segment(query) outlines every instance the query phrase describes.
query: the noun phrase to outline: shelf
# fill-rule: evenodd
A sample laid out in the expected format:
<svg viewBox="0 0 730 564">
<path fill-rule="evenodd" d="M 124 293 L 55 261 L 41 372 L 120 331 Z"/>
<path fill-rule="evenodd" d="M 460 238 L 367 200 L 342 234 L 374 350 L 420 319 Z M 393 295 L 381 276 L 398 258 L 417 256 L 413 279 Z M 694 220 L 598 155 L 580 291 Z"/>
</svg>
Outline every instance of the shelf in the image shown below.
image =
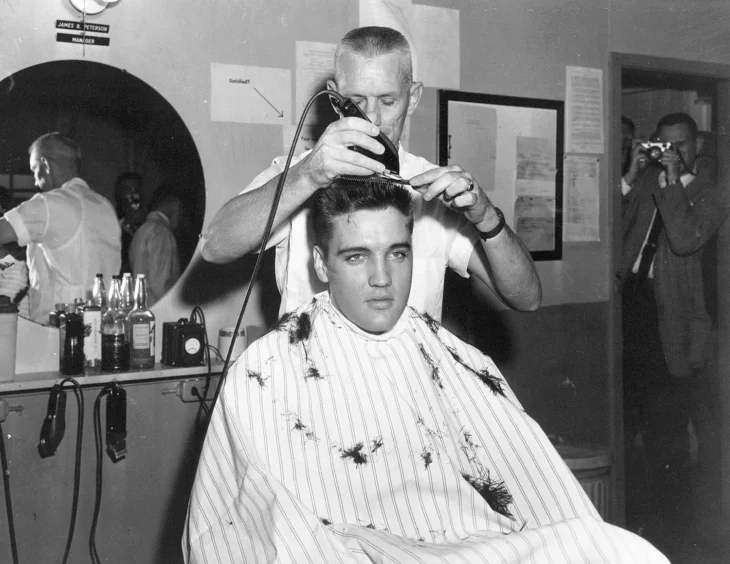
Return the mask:
<svg viewBox="0 0 730 564">
<path fill-rule="evenodd" d="M 182 377 L 206 375 L 208 371 L 207 365 L 188 367 L 171 367 L 157 363 L 154 368 L 145 370 L 133 370 L 115 373 L 106 372 L 87 376 L 81 375 L 72 376 L 82 387 L 89 386 L 101 386 L 111 381 L 126 382 L 134 382 L 155 381 L 171 379 L 178 379 Z M 0 382 L 0 395 L 31 391 L 48 390 L 57 382 L 68 377 L 56 371 L 17 374 L 12 381 Z M 223 367 L 223 362 L 213 362 L 211 366 L 211 374 L 219 375 Z"/>
</svg>

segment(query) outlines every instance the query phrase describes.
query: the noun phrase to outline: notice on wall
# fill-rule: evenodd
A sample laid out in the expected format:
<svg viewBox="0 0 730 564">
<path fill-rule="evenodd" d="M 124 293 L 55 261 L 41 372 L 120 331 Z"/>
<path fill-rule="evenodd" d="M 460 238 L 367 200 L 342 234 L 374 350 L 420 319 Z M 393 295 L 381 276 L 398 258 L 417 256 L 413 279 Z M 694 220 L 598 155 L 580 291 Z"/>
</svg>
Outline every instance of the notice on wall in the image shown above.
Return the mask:
<svg viewBox="0 0 730 564">
<path fill-rule="evenodd" d="M 556 162 L 555 144 L 551 139 L 535 137 L 517 136 L 515 192 L 517 196 L 554 196 L 555 192 Z"/>
<path fill-rule="evenodd" d="M 296 41 L 296 114 L 291 123 L 296 123 L 300 120 L 306 106 L 313 95 L 320 91 L 327 89 L 327 81 L 334 78 L 334 60 L 335 44 L 303 41 Z M 314 102 L 305 119 L 305 123 L 312 124 L 324 121 L 330 122 L 336 116 L 332 110 L 325 116 L 319 116 L 320 109 L 329 106 L 328 98 L 324 96 Z"/>
<path fill-rule="evenodd" d="M 486 105 L 466 104 L 456 104 L 449 108 L 449 141 L 448 164 L 458 164 L 471 173 L 485 192 L 493 192 L 496 187 L 497 119 L 497 112 L 495 108 Z"/>
<path fill-rule="evenodd" d="M 417 4 L 404 0 L 360 0 L 359 10 L 360 26 L 386 26 L 400 31 L 410 43 L 413 56 L 414 80 L 422 82 L 424 86 L 456 90 L 460 88 L 460 27 L 458 10 Z"/>
<path fill-rule="evenodd" d="M 549 251 L 555 249 L 555 196 L 537 196 L 523 195 L 516 198 L 514 208 L 514 231 L 526 246 L 532 251 Z"/>
<path fill-rule="evenodd" d="M 211 63 L 211 121 L 225 122 L 286 125 L 291 124 L 291 71 L 287 69 L 256 67 L 229 64 Z"/>
<path fill-rule="evenodd" d="M 602 69 L 566 66 L 566 152 L 600 154 L 604 153 L 603 100 Z"/>
<path fill-rule="evenodd" d="M 596 242 L 600 240 L 599 227 L 599 174 L 600 160 L 595 157 L 568 155 L 564 161 L 564 205 L 563 228 L 563 240 L 567 242 Z"/>
<path fill-rule="evenodd" d="M 296 156 L 307 150 L 311 150 L 317 142 L 324 131 L 325 127 L 315 124 L 304 124 L 296 144 L 296 148 L 293 154 Z M 288 154 L 298 125 L 285 125 L 283 128 L 283 146 L 284 154 Z"/>
</svg>

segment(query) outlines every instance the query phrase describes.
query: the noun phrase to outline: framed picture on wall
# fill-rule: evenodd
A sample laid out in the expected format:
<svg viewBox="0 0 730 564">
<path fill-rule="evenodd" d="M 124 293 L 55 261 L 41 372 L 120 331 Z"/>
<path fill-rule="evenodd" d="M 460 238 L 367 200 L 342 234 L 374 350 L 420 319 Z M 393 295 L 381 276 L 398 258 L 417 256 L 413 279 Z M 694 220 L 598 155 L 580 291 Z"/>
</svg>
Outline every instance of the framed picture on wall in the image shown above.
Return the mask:
<svg viewBox="0 0 730 564">
<path fill-rule="evenodd" d="M 530 251 L 534 260 L 562 260 L 562 228 L 564 132 L 564 101 L 501 96 L 439 89 L 438 98 L 439 109 L 438 136 L 440 165 L 457 164 L 472 174 L 495 206 L 503 211 L 506 221 Z"/>
</svg>

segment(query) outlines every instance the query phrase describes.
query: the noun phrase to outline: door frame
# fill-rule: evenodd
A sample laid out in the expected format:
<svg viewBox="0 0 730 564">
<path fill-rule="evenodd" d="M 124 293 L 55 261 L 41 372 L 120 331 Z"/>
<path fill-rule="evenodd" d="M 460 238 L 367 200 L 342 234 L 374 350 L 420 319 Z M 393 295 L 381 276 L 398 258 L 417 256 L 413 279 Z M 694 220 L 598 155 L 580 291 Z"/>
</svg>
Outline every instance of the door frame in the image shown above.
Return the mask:
<svg viewBox="0 0 730 564">
<path fill-rule="evenodd" d="M 728 110 L 721 113 L 713 110 L 717 147 L 718 185 L 726 188 L 730 182 L 730 65 L 611 52 L 609 64 L 610 81 L 609 103 L 611 151 L 609 157 L 610 172 L 609 178 L 612 194 L 609 200 L 610 233 L 612 238 L 611 253 L 611 273 L 617 273 L 620 262 L 621 242 L 621 126 L 619 117 L 622 113 L 622 69 L 629 68 L 657 72 L 703 76 L 717 81 L 717 106 Z M 718 231 L 717 256 L 718 280 L 718 375 L 720 387 L 719 412 L 720 419 L 722 479 L 722 505 L 725 516 L 730 516 L 730 221 L 725 221 Z M 609 373 L 614 375 L 610 384 L 610 407 L 614 466 L 613 475 L 615 487 L 612 497 L 612 514 L 619 525 L 625 523 L 625 478 L 624 471 L 622 365 L 621 302 L 618 285 L 615 281 L 610 298 L 609 341 L 614 350 L 609 356 Z"/>
</svg>

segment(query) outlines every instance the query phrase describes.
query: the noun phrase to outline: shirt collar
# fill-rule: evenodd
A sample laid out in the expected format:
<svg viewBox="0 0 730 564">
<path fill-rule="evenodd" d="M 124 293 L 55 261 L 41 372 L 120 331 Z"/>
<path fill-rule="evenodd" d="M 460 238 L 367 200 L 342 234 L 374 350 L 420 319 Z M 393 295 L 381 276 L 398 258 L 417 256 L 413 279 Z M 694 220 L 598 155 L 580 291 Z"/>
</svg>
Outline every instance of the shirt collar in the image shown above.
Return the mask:
<svg viewBox="0 0 730 564">
<path fill-rule="evenodd" d="M 680 181 L 685 189 L 696 177 L 697 173 L 696 171 L 691 173 L 687 172 L 680 176 Z M 665 188 L 667 185 L 666 176 L 666 172 L 662 171 L 659 175 L 658 180 L 661 188 Z"/>
</svg>

